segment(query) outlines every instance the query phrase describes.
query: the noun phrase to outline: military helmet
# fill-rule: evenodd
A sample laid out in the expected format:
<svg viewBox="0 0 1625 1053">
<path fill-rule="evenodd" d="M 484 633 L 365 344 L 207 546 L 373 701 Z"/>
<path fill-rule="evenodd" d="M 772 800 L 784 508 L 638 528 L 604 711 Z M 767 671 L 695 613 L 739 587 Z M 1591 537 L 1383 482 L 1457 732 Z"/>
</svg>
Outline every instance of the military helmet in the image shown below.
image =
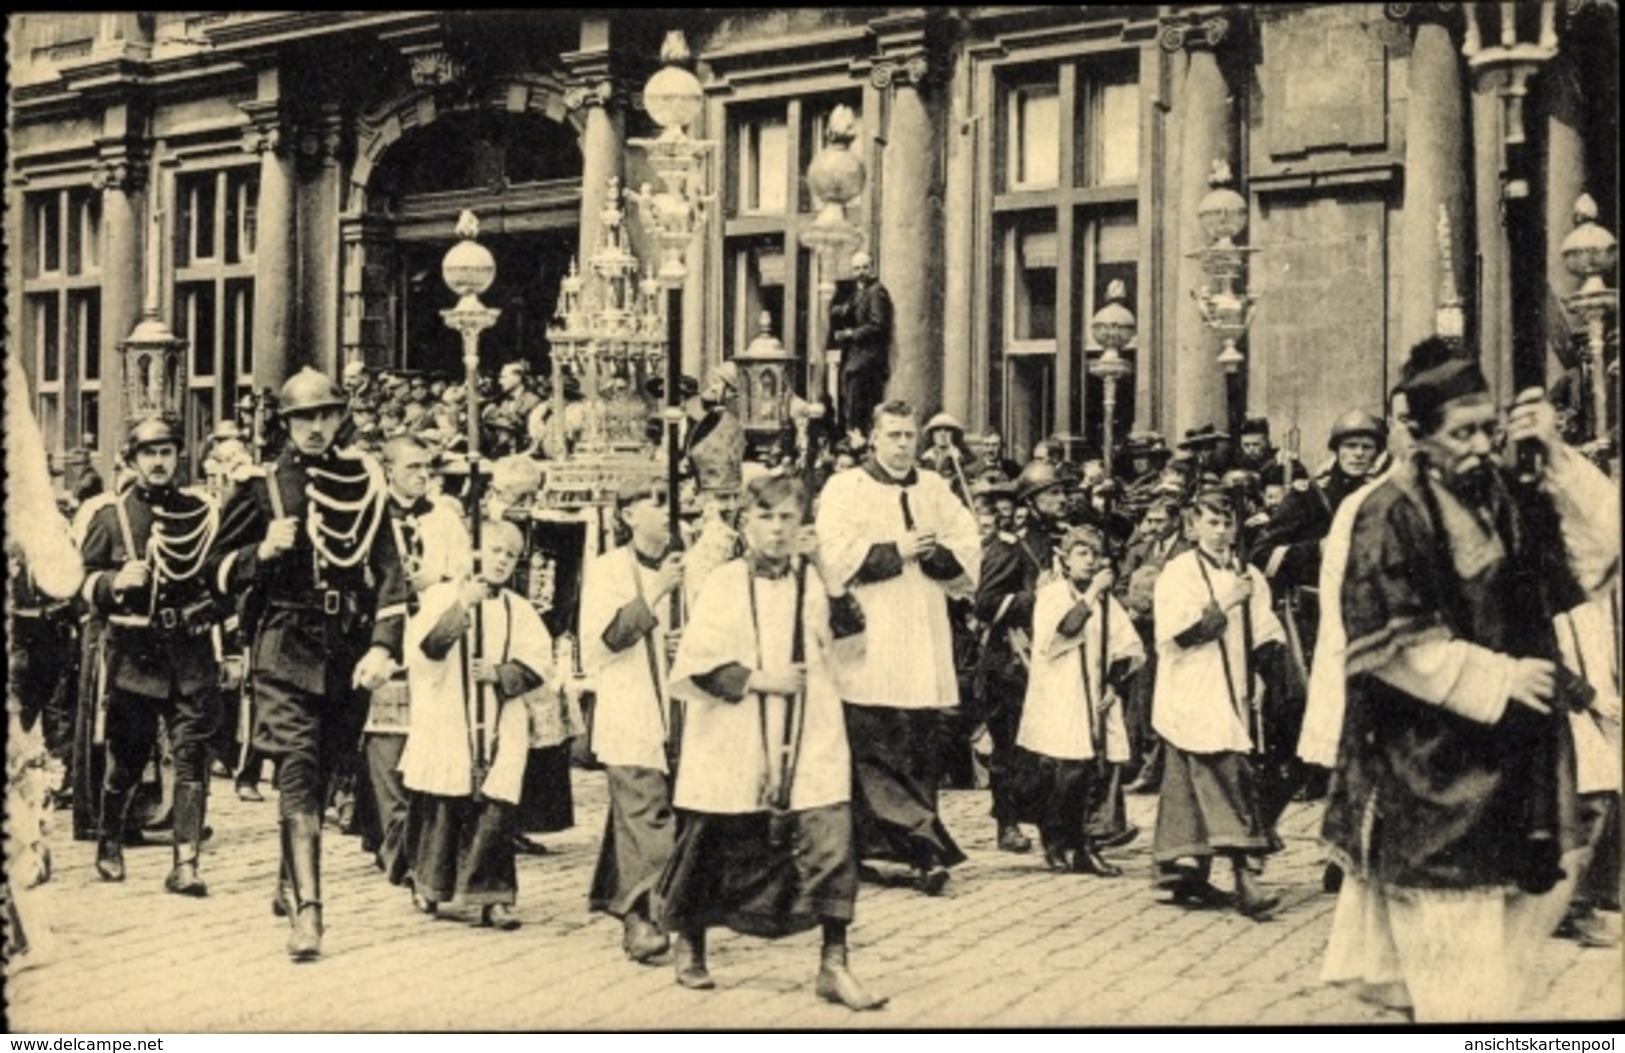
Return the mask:
<svg viewBox="0 0 1625 1053">
<path fill-rule="evenodd" d="M 954 416 L 945 412 L 939 412 L 926 423 L 924 430 L 927 434 L 939 428 L 948 428 L 956 431 L 963 435 L 964 427 Z"/>
<path fill-rule="evenodd" d="M 1366 411 L 1355 409 L 1346 412 L 1337 418 L 1331 429 L 1327 448 L 1335 452 L 1343 442 L 1352 437 L 1365 436 L 1374 440 L 1380 448 L 1386 448 L 1387 434 L 1386 425 L 1381 419 Z"/>
<path fill-rule="evenodd" d="M 130 427 L 124 451 L 125 459 L 131 461 L 137 451 L 145 447 L 164 444 L 172 444 L 178 449 L 183 445 L 180 432 L 176 424 L 161 416 L 142 416 L 133 421 Z"/>
<path fill-rule="evenodd" d="M 1032 461 L 1022 471 L 1016 481 L 1016 498 L 1025 501 L 1044 491 L 1060 485 L 1063 481 L 1053 464 L 1045 461 Z"/>
<path fill-rule="evenodd" d="M 327 408 L 346 409 L 349 401 L 328 376 L 306 365 L 284 383 L 278 402 L 280 415 L 284 417 L 315 412 Z"/>
</svg>

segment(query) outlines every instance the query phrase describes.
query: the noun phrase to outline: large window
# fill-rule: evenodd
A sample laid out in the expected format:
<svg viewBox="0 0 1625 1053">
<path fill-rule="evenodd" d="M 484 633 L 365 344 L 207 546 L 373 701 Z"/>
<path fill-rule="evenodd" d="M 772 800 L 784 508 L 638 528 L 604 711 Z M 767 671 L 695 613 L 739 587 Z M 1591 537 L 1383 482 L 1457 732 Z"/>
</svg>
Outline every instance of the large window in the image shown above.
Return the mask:
<svg viewBox="0 0 1625 1053">
<path fill-rule="evenodd" d="M 1136 55 L 1100 54 L 1038 64 L 1011 64 L 997 74 L 999 126 L 995 135 L 993 216 L 994 274 L 993 339 L 996 358 L 993 414 L 1012 446 L 1024 447 L 1057 434 L 1067 437 L 1070 456 L 1096 456 L 1102 440 L 1100 382 L 1087 375 L 1088 364 L 1101 349 L 1092 346 L 1089 322 L 1114 278 L 1126 282 L 1130 310 L 1137 310 L 1140 245 L 1138 226 L 1142 107 Z M 1133 423 L 1133 391 L 1120 389 L 1114 430 L 1126 433 Z"/>
<path fill-rule="evenodd" d="M 174 332 L 189 343 L 189 355 L 185 420 L 189 448 L 198 449 L 216 421 L 231 417 L 238 397 L 252 389 L 254 293 L 254 266 L 258 195 L 258 168 L 243 167 L 182 174 L 176 180 Z"/>
<path fill-rule="evenodd" d="M 739 102 L 726 107 L 725 204 L 721 329 L 725 357 L 737 355 L 761 332 L 764 311 L 771 331 L 805 363 L 811 341 L 822 343 L 827 324 L 816 301 L 820 260 L 799 245 L 798 233 L 813 219 L 822 203 L 814 200 L 804 178 L 807 167 L 823 144 L 825 122 L 839 103 L 861 112 L 861 94 L 854 92 Z M 848 204 L 848 218 L 862 225 L 863 201 Z M 838 261 L 837 275 L 846 274 L 846 260 Z M 805 391 L 804 377 L 796 377 L 798 391 Z M 865 145 L 861 136 L 852 147 L 861 151 Z"/>
<path fill-rule="evenodd" d="M 100 195 L 86 186 L 33 192 L 25 196 L 23 208 L 24 322 L 21 330 L 36 398 L 36 409 L 48 449 L 58 456 L 96 432 L 102 369 L 100 340 L 101 226 Z"/>
</svg>

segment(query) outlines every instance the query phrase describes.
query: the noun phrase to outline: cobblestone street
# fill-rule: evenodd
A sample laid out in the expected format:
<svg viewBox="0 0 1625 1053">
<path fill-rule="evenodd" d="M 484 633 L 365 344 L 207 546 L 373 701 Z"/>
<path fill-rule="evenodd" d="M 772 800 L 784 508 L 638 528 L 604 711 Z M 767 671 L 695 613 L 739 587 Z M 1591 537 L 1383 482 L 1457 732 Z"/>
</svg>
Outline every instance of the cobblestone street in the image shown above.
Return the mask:
<svg viewBox="0 0 1625 1053">
<path fill-rule="evenodd" d="M 1335 899 L 1319 892 L 1318 806 L 1293 805 L 1281 826 L 1287 849 L 1272 860 L 1265 881 L 1285 894 L 1276 919 L 1258 924 L 1231 912 L 1190 911 L 1166 904 L 1149 883 L 1153 796 L 1130 796 L 1130 815 L 1145 831 L 1133 845 L 1110 854 L 1129 872 L 1120 880 L 1050 875 L 1039 856 L 996 852 L 985 792 L 946 792 L 943 814 L 969 856 L 938 900 L 905 889 L 862 887 L 853 934 L 853 968 L 871 987 L 892 997 L 885 1011 L 858 1015 L 819 1002 L 812 991 L 819 944 L 816 932 L 772 942 L 713 931 L 711 965 L 719 990 L 698 993 L 675 986 L 669 966 L 639 968 L 622 957 L 618 923 L 587 912 L 585 903 L 605 808 L 603 775 L 577 771 L 576 827 L 545 839 L 553 855 L 520 858 L 520 931 L 474 929 L 457 909 L 431 919 L 413 913 L 406 891 L 388 886 L 355 840 L 329 830 L 324 845 L 327 935 L 317 964 L 292 965 L 283 951 L 286 926 L 269 912 L 276 862 L 276 804 L 237 802 L 227 781 L 215 780 L 203 873 L 212 891 L 203 901 L 164 894 L 168 847 L 131 848 L 128 883 L 105 886 L 94 877 L 92 844 L 69 841 L 67 815 L 59 814 L 54 850 L 56 873 L 34 894 L 56 943 L 40 964 L 8 978 L 9 1029 L 26 1032 L 187 1032 L 1054 1027 L 1405 1025 L 1406 1018 L 1316 982 Z M 1554 939 L 1543 944 L 1526 1019 L 1552 1022 L 1625 1016 L 1621 954 Z"/>
</svg>

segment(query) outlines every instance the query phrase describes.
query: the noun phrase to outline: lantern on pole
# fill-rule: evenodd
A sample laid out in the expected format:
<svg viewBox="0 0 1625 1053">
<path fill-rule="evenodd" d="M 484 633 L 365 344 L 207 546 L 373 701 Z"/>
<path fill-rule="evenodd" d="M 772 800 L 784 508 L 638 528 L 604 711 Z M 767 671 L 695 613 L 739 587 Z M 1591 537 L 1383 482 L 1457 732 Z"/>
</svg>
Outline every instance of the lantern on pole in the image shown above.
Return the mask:
<svg viewBox="0 0 1625 1053">
<path fill-rule="evenodd" d="M 1126 287 L 1120 279 L 1114 279 L 1109 283 L 1106 295 L 1107 302 L 1091 319 L 1091 334 L 1104 350 L 1089 368 L 1090 373 L 1103 382 L 1103 460 L 1106 479 L 1114 478 L 1113 458 L 1115 439 L 1115 415 L 1118 381 L 1132 374 L 1133 365 L 1120 353 L 1132 340 L 1136 331 L 1136 318 L 1126 306 Z"/>
<path fill-rule="evenodd" d="M 1199 289 L 1192 290 L 1205 326 L 1219 337 L 1223 344 L 1216 360 L 1226 376 L 1228 412 L 1232 433 L 1238 426 L 1244 410 L 1239 389 L 1246 358 L 1237 345 L 1251 324 L 1258 297 L 1244 286 L 1248 257 L 1258 250 L 1236 244 L 1234 239 L 1245 231 L 1249 215 L 1246 199 L 1231 187 L 1232 177 L 1229 165 L 1222 160 L 1215 160 L 1209 180 L 1210 192 L 1199 202 L 1198 219 L 1209 245 L 1186 254 L 1198 260 L 1208 281 Z"/>
<path fill-rule="evenodd" d="M 474 552 L 474 572 L 477 577 L 481 569 L 481 478 L 479 436 L 481 417 L 479 404 L 478 345 L 480 333 L 496 324 L 501 310 L 485 307 L 478 297 L 490 287 L 497 273 L 492 253 L 477 241 L 480 225 L 471 210 L 462 212 L 455 230 L 460 240 L 445 255 L 442 265 L 443 281 L 460 298 L 455 307 L 440 312 L 446 325 L 461 335 L 467 400 L 468 432 L 470 538 Z M 494 755 L 495 737 L 494 707 L 484 684 L 475 683 L 471 700 L 473 711 L 469 723 L 474 792 L 477 798 Z M 483 654 L 483 630 L 482 607 L 476 606 L 473 612 L 474 654 Z"/>
<path fill-rule="evenodd" d="M 826 124 L 824 145 L 808 165 L 806 177 L 808 187 L 819 207 L 815 220 L 798 235 L 801 245 L 814 252 L 819 262 L 818 303 L 818 327 L 826 325 L 836 286 L 836 278 L 852 255 L 866 243 L 865 234 L 846 217 L 846 206 L 860 196 L 866 183 L 866 166 L 851 147 L 858 134 L 857 118 L 849 106 L 839 105 L 832 110 Z M 809 354 L 808 396 L 815 404 L 827 385 L 833 398 L 840 385 L 826 382 L 819 368 L 823 364 L 815 354 Z M 809 343 L 814 348 L 828 341 L 825 333 L 822 340 Z"/>
<path fill-rule="evenodd" d="M 1596 202 L 1587 194 L 1582 194 L 1576 202 L 1573 215 L 1575 227 L 1563 240 L 1561 252 L 1565 266 L 1581 283 L 1575 292 L 1564 298 L 1564 305 L 1584 324 L 1587 337 L 1585 367 L 1589 377 L 1591 436 L 1593 440 L 1606 440 L 1610 433 L 1608 390 L 1610 386 L 1607 350 L 1610 323 L 1617 324 L 1618 290 L 1607 285 L 1607 277 L 1617 265 L 1617 242 L 1615 236 L 1596 222 L 1598 212 Z"/>
<path fill-rule="evenodd" d="M 705 159 L 717 143 L 688 137 L 687 130 L 703 111 L 704 93 L 698 78 L 686 67 L 691 57 L 683 31 L 668 31 L 659 54 L 663 65 L 645 84 L 643 95 L 645 109 L 662 131 L 656 138 L 629 138 L 628 145 L 644 151 L 663 185 L 656 191 L 646 185 L 633 197 L 646 228 L 662 251 L 657 277 L 668 293 L 666 367 L 664 385 L 670 526 L 673 539 L 680 536 L 679 465 L 681 454 L 678 430 L 683 416 L 680 399 L 682 314 L 680 294 L 689 274 L 684 258 L 695 231 L 702 225 L 710 199 L 703 191 Z M 677 604 L 680 593 L 674 590 L 673 603 Z"/>
</svg>

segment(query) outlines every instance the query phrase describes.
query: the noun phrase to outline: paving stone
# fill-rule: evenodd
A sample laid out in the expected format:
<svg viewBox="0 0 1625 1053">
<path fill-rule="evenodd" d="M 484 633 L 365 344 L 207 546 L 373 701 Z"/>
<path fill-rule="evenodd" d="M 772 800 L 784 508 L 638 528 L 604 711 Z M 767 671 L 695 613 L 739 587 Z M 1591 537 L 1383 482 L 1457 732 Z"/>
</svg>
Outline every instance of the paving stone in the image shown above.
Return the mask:
<svg viewBox="0 0 1625 1053">
<path fill-rule="evenodd" d="M 817 933 L 772 941 L 713 932 L 710 963 L 720 989 L 696 993 L 676 986 L 669 961 L 645 968 L 625 961 L 616 920 L 587 912 L 586 898 L 606 813 L 603 775 L 575 772 L 577 826 L 544 838 L 552 854 L 519 859 L 519 931 L 477 930 L 458 907 L 433 920 L 413 913 L 405 890 L 388 886 L 356 839 L 324 831 L 324 914 L 328 925 L 321 962 L 294 965 L 285 956 L 286 923 L 270 914 L 277 850 L 275 803 L 248 804 L 220 791 L 209 798 L 215 838 L 206 846 L 202 869 L 211 894 L 201 901 L 168 896 L 160 889 L 171 858 L 162 844 L 128 851 L 130 880 L 118 886 L 95 879 L 92 844 L 68 841 L 67 824 L 57 823 L 54 876 L 34 897 L 55 945 L 52 955 L 19 972 L 8 962 L 9 1026 L 22 1032 L 836 1029 L 987 1027 L 1405 1025 L 1406 1014 L 1368 1005 L 1346 990 L 1318 984 L 1318 971 L 1336 899 L 1318 893 L 1323 855 L 1316 841 L 1319 807 L 1294 803 L 1282 819 L 1283 852 L 1271 858 L 1263 881 L 1285 897 L 1280 915 L 1259 925 L 1231 912 L 1181 909 L 1153 887 L 1149 843 L 1156 798 L 1130 795 L 1129 816 L 1145 831 L 1133 845 L 1107 853 L 1128 872 L 1117 880 L 1047 873 L 1038 856 L 997 852 L 985 792 L 946 792 L 942 815 L 969 855 L 942 897 L 863 885 L 851 934 L 853 971 L 892 1002 L 880 1013 L 854 1014 L 816 999 Z M 1625 966 L 1619 954 L 1552 939 L 1542 946 L 1525 1019 L 1560 1021 L 1625 1018 Z"/>
</svg>

